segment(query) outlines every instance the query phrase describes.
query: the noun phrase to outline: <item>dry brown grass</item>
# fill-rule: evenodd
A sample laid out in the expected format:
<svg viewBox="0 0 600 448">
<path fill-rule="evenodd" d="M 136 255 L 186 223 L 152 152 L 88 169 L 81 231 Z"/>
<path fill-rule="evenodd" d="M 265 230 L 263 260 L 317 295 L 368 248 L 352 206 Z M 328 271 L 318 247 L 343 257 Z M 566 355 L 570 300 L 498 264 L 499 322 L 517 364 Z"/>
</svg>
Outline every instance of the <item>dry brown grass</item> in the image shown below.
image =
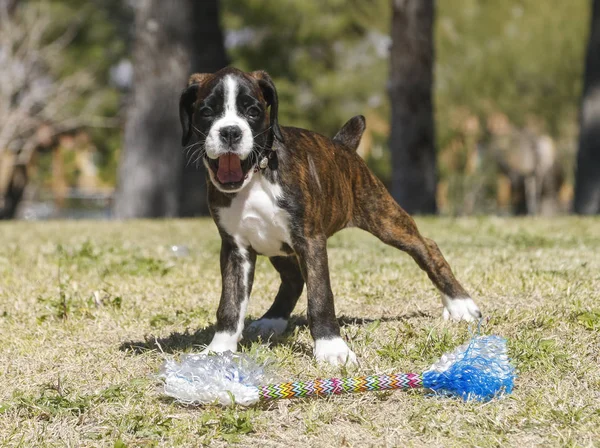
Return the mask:
<svg viewBox="0 0 600 448">
<path fill-rule="evenodd" d="M 218 266 L 219 235 L 209 220 L 114 223 L 69 222 L 1 224 L 0 279 L 0 376 L 0 444 L 10 446 L 197 446 L 201 444 L 275 447 L 280 446 L 593 446 L 600 438 L 600 219 L 565 218 L 550 220 L 485 219 L 419 219 L 421 230 L 439 243 L 459 278 L 473 294 L 488 319 L 483 332 L 506 336 L 519 375 L 513 395 L 484 405 L 431 397 L 415 392 L 374 393 L 313 400 L 281 401 L 255 408 L 185 408 L 163 397 L 155 375 L 165 356 L 157 349 L 156 339 L 167 355 L 196 351 L 210 340 L 220 289 Z M 330 262 L 338 315 L 343 317 L 343 333 L 362 363 L 353 373 L 421 371 L 444 352 L 470 337 L 467 325 L 443 323 L 438 293 L 409 257 L 385 246 L 366 233 L 345 230 L 330 241 Z M 244 345 L 260 359 L 275 360 L 280 378 L 297 379 L 345 373 L 313 363 L 310 337 L 301 317 L 307 306 L 303 297 L 296 312 L 298 317 L 284 338 L 267 347 L 256 342 Z M 249 313 L 252 318 L 260 317 L 278 288 L 276 275 L 266 260 L 260 258 Z M 190 247 L 189 257 L 175 258 L 167 248 L 174 243 Z"/>
</svg>

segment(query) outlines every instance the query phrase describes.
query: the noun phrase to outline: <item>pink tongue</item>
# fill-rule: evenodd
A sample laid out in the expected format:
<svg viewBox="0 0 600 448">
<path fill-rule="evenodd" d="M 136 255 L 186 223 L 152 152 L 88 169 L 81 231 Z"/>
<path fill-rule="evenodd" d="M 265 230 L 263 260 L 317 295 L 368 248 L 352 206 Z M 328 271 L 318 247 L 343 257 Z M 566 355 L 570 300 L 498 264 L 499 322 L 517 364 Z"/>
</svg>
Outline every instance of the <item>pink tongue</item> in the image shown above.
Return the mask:
<svg viewBox="0 0 600 448">
<path fill-rule="evenodd" d="M 241 166 L 241 162 L 238 156 L 233 154 L 227 154 L 219 157 L 219 164 L 218 166 L 217 177 L 220 183 L 231 183 L 238 182 L 242 180 L 244 175 Z"/>
</svg>

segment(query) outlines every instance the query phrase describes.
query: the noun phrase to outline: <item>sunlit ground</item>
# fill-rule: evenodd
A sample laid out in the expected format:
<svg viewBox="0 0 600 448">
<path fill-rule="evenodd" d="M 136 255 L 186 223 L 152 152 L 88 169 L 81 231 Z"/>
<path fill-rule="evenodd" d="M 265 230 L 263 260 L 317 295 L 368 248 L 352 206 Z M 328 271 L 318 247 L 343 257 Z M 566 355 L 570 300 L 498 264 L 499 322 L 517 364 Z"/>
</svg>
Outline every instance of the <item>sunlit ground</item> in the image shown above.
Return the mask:
<svg viewBox="0 0 600 448">
<path fill-rule="evenodd" d="M 488 320 L 481 330 L 506 337 L 519 375 L 513 395 L 487 404 L 468 403 L 411 392 L 370 393 L 314 400 L 280 401 L 254 408 L 184 407 L 163 396 L 156 374 L 165 356 L 197 351 L 210 340 L 221 285 L 218 264 L 219 239 L 212 221 L 98 222 L 16 222 L 0 225 L 0 379 L 0 445 L 43 446 L 196 446 L 206 442 L 222 447 L 236 441 L 242 446 L 532 446 L 594 445 L 600 438 L 600 219 L 563 218 L 555 220 L 472 218 L 468 219 L 418 219 L 422 232 L 436 240 L 459 278 L 476 299 Z M 275 373 L 282 379 L 307 379 L 332 375 L 403 371 L 420 372 L 444 352 L 469 338 L 468 325 L 443 323 L 439 296 L 425 275 L 409 257 L 354 229 L 330 239 L 329 251 L 332 282 L 343 333 L 360 360 L 360 367 L 350 373 L 314 364 L 311 353 L 311 341 L 305 324 L 306 298 L 302 297 L 287 335 L 270 346 L 246 342 L 245 349 L 261 360 L 273 360 Z M 259 260 L 248 317 L 260 317 L 278 290 L 278 278 L 266 259 Z M 171 245 L 186 246 L 186 250 L 173 254 Z"/>
</svg>

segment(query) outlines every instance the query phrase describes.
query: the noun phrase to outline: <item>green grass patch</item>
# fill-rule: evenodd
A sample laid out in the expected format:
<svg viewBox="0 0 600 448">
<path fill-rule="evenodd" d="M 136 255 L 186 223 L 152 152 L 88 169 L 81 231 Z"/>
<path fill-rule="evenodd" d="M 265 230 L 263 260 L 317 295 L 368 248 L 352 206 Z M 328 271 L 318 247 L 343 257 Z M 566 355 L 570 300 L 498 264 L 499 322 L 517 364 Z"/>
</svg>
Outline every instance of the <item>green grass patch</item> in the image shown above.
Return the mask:
<svg viewBox="0 0 600 448">
<path fill-rule="evenodd" d="M 513 395 L 484 405 L 429 396 L 417 391 L 362 394 L 311 400 L 281 401 L 250 408 L 186 407 L 164 396 L 156 374 L 166 357 L 200 351 L 210 340 L 220 293 L 219 237 L 210 220 L 111 222 L 0 223 L 5 249 L 0 254 L 0 373 L 0 446 L 110 446 L 114 447 L 163 446 L 456 446 L 594 446 L 600 438 L 600 220 L 575 218 L 546 219 L 417 219 L 423 234 L 436 240 L 458 278 L 473 295 L 486 317 L 480 326 L 443 322 L 439 294 L 411 258 L 357 230 L 344 231 L 332 238 L 329 245 L 331 280 L 343 336 L 358 356 L 360 366 L 348 369 L 316 365 L 312 357 L 312 342 L 306 323 L 306 295 L 300 300 L 287 332 L 280 338 L 268 341 L 242 340 L 241 349 L 266 364 L 275 381 L 346 375 L 420 371 L 478 332 L 505 336 L 518 376 Z M 269 306 L 279 287 L 279 277 L 265 259 L 259 259 L 247 322 L 260 316 Z M 168 249 L 173 245 L 186 245 L 188 255 L 177 257 Z"/>
</svg>

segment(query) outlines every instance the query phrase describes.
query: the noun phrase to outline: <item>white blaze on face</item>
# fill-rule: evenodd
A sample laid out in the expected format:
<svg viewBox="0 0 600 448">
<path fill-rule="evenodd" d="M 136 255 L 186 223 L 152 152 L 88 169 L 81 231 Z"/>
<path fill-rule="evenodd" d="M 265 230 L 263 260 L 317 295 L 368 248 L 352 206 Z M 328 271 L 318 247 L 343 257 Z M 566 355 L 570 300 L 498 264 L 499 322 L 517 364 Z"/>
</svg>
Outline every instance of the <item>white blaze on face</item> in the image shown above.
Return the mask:
<svg viewBox="0 0 600 448">
<path fill-rule="evenodd" d="M 239 89 L 239 84 L 235 77 L 228 75 L 223 80 L 224 91 L 223 100 L 224 102 L 222 115 L 216 118 L 209 131 L 205 145 L 207 156 L 212 159 L 216 159 L 221 156 L 231 151 L 237 154 L 241 160 L 245 160 L 251 152 L 253 147 L 253 137 L 251 128 L 245 118 L 239 114 L 236 106 Z M 233 148 L 229 148 L 220 138 L 220 129 L 229 126 L 237 126 L 242 132 L 241 140 Z"/>
</svg>

